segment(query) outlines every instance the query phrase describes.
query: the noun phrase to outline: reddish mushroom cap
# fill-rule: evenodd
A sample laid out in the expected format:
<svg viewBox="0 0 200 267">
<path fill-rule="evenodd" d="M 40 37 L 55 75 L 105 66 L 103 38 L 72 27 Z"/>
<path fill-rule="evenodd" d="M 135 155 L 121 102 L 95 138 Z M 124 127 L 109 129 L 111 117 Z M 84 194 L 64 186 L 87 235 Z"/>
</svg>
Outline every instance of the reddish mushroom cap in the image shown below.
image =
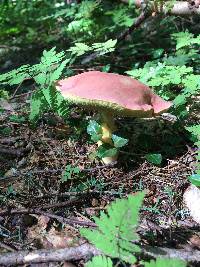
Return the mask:
<svg viewBox="0 0 200 267">
<path fill-rule="evenodd" d="M 166 101 L 152 92 L 149 87 L 134 79 L 127 76 L 111 73 L 107 73 L 96 71 L 90 71 L 80 74 L 79 74 L 57 82 L 56 87 L 67 100 L 74 103 L 78 103 L 100 109 L 107 109 L 116 113 L 121 113 L 121 115 L 125 115 L 137 117 L 147 117 L 160 114 L 166 111 L 171 106 L 171 102 Z"/>
</svg>

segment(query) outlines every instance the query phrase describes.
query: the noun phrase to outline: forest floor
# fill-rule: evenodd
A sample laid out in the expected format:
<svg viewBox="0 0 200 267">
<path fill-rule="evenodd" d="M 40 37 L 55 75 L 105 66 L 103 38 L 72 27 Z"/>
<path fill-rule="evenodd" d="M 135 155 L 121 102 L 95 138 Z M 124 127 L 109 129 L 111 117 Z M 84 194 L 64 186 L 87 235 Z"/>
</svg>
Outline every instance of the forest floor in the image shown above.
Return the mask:
<svg viewBox="0 0 200 267">
<path fill-rule="evenodd" d="M 121 198 L 138 191 L 145 190 L 146 194 L 140 217 L 141 223 L 139 229 L 142 244 L 154 246 L 191 250 L 195 248 L 200 248 L 200 227 L 191 219 L 183 201 L 183 193 L 189 184 L 188 177 L 194 169 L 195 163 L 194 150 L 183 130 L 176 125 L 170 118 L 160 117 L 152 119 L 130 119 L 120 118 L 116 120 L 120 135 L 129 139 L 129 145 L 121 152 L 117 163 L 109 166 L 103 165 L 100 160 L 94 158 L 95 145 L 90 141 L 86 132 L 87 120 L 91 118 L 92 114 L 87 114 L 82 110 L 77 110 L 74 106 L 69 124 L 65 124 L 53 114 L 46 114 L 35 129 L 31 128 L 27 119 L 28 104 L 27 95 L 22 95 L 4 103 L 5 110 L 0 114 L 0 253 L 10 251 L 30 250 L 42 248 L 59 248 L 84 243 L 83 238 L 79 239 L 78 228 L 92 225 L 92 217 L 99 215 L 100 211 L 104 211 L 109 203 L 117 198 Z M 161 165 L 157 166 L 149 162 L 145 158 L 146 153 L 160 153 L 163 157 Z M 82 261 L 77 261 L 75 266 L 82 266 Z"/>
</svg>

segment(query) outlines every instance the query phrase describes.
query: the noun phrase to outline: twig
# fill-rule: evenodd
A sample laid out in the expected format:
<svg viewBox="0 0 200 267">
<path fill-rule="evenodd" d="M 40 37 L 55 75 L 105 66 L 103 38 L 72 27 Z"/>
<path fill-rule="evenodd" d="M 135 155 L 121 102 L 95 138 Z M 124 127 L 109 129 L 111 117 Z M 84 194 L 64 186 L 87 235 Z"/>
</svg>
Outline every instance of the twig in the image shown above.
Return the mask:
<svg viewBox="0 0 200 267">
<path fill-rule="evenodd" d="M 22 138 L 19 136 L 16 137 L 14 137 L 4 138 L 0 139 L 0 143 L 3 144 L 9 144 L 7 145 L 12 144 L 14 143 L 20 139 Z"/>
<path fill-rule="evenodd" d="M 54 250 L 49 250 L 45 249 L 41 250 L 37 250 L 32 252 L 27 251 L 23 251 L 15 253 L 11 253 L 1 254 L 0 261 L 0 266 L 8 266 L 20 264 L 40 263 L 47 262 L 53 262 L 68 261 L 76 259 L 77 260 L 90 258 L 95 255 L 99 255 L 100 253 L 97 249 L 92 246 L 88 244 L 85 244 L 80 246 L 76 247 L 67 248 Z"/>
<path fill-rule="evenodd" d="M 24 81 L 23 79 L 21 82 L 16 88 L 11 98 L 10 99 L 16 98 L 15 97 L 19 89 Z"/>
<path fill-rule="evenodd" d="M 11 155 L 13 156 L 20 157 L 25 153 L 29 151 L 30 151 L 30 147 L 23 148 L 17 149 L 12 149 L 8 147 L 4 146 L 0 146 L 0 153 L 5 154 Z"/>
<path fill-rule="evenodd" d="M 190 251 L 183 249 L 176 249 L 157 247 L 146 246 L 142 247 L 142 253 L 145 255 L 155 258 L 159 257 L 168 258 L 178 258 L 188 262 L 200 262 L 200 251 L 198 250 L 194 250 L 194 249 Z"/>
<path fill-rule="evenodd" d="M 26 251 L 19 251 L 16 253 L 7 253 L 1 254 L 0 261 L 0 266 L 9 266 L 19 264 L 43 263 L 46 262 L 58 262 L 76 260 L 86 259 L 87 260 L 94 256 L 101 255 L 101 252 L 91 245 L 87 244 L 84 244 L 79 246 L 75 247 L 60 249 L 55 249 L 49 250 L 45 249 L 41 250 L 36 250 L 32 252 Z M 187 251 L 183 249 L 173 249 L 157 247 L 146 246 L 142 246 L 142 253 L 147 256 L 155 258 L 159 257 L 170 258 L 179 258 L 186 261 L 191 262 L 200 262 L 200 251 L 197 250 Z"/>
<path fill-rule="evenodd" d="M 12 175 L 4 177 L 0 177 L 0 182 L 3 181 L 7 181 L 8 179 L 17 178 L 20 176 L 24 176 L 32 174 L 38 174 L 49 173 L 53 174 L 57 173 L 61 173 L 65 170 L 63 169 L 48 169 L 46 170 L 39 170 L 22 172 L 18 172 L 14 175 Z M 107 165 L 97 166 L 92 168 L 88 168 L 80 170 L 82 172 L 93 172 L 97 170 L 111 168 L 117 163 L 115 162 L 112 163 Z M 1 148 L 0 151 L 1 153 Z"/>
<path fill-rule="evenodd" d="M 88 196 L 88 194 L 95 194 L 102 195 L 100 194 L 109 195 L 120 195 L 123 193 L 119 192 L 110 190 L 112 191 L 107 191 L 91 190 L 86 190 L 88 191 L 78 192 L 67 192 L 63 193 L 57 192 L 45 194 L 46 195 L 35 196 L 35 199 L 50 198 L 55 197 L 53 196 L 58 196 L 59 198 L 73 196 L 79 196 L 83 197 L 84 195 Z"/>
<path fill-rule="evenodd" d="M 82 197 L 83 198 L 78 198 L 78 197 L 67 201 L 58 203 L 50 204 L 42 206 L 41 209 L 50 209 L 55 208 L 68 207 L 68 208 L 73 206 L 73 205 L 82 203 L 86 201 L 86 199 Z"/>
<path fill-rule="evenodd" d="M 0 247 L 1 247 L 9 251 L 12 251 L 13 252 L 17 250 L 8 245 L 3 242 L 0 241 Z"/>
<path fill-rule="evenodd" d="M 150 16 L 144 12 L 142 12 L 135 20 L 133 24 L 127 29 L 124 32 L 120 33 L 118 37 L 117 38 L 117 42 L 122 42 L 120 41 L 124 40 L 127 35 L 131 34 L 131 32 L 132 32 L 141 25 L 144 21 L 145 20 Z"/>
<path fill-rule="evenodd" d="M 1 212 L 1 216 L 5 216 L 19 214 L 33 214 L 42 215 L 55 219 L 57 219 L 59 222 L 71 225 L 77 225 L 91 227 L 96 227 L 96 224 L 95 224 L 91 222 L 81 221 L 77 219 L 68 219 L 61 216 L 56 215 L 48 212 L 43 211 L 39 209 L 15 209 L 11 210 L 8 210 Z"/>
</svg>

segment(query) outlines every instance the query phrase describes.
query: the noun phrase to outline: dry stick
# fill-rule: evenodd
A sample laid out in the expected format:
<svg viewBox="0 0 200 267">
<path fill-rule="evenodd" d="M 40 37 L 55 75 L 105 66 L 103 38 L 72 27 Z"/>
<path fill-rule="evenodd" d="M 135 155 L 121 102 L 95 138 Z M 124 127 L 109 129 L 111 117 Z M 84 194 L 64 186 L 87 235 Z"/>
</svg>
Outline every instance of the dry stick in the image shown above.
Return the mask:
<svg viewBox="0 0 200 267">
<path fill-rule="evenodd" d="M 31 150 L 29 149 L 31 148 L 26 147 L 28 148 L 13 149 L 2 145 L 2 147 L 0 144 L 0 153 L 5 154 L 11 155 L 13 156 L 20 157 L 25 153 Z"/>
<path fill-rule="evenodd" d="M 9 251 L 12 251 L 13 252 L 17 250 L 8 245 L 3 242 L 0 241 L 0 247 L 5 249 Z"/>
<path fill-rule="evenodd" d="M 85 259 L 90 258 L 95 255 L 99 255 L 100 253 L 97 249 L 92 246 L 88 244 L 85 244 L 80 246 L 76 247 L 60 249 L 55 249 L 49 250 L 45 249 L 41 250 L 37 250 L 33 252 L 23 251 L 22 252 L 18 251 L 17 253 L 11 253 L 1 254 L 0 261 L 0 266 L 7 266 L 21 264 L 39 263 L 46 262 L 56 262 L 65 261 Z"/>
<path fill-rule="evenodd" d="M 42 262 L 58 262 L 75 260 L 88 259 L 94 256 L 101 255 L 101 252 L 91 245 L 89 244 L 85 244 L 75 247 L 60 249 L 54 249 L 50 250 L 44 249 L 40 250 L 36 250 L 32 252 L 26 251 L 19 251 L 16 253 L 9 253 L 1 254 L 0 261 L 0 266 L 7 266 L 19 264 L 44 263 Z M 170 258 L 179 258 L 186 261 L 191 262 L 200 262 L 200 251 L 196 250 L 191 251 L 187 251 L 183 249 L 173 249 L 157 247 L 146 246 L 142 246 L 142 253 L 147 256 L 155 258 L 159 257 Z"/>
<path fill-rule="evenodd" d="M 18 178 L 20 176 L 32 174 L 37 174 L 50 173 L 52 174 L 60 172 L 60 173 L 64 171 L 63 169 L 48 169 L 46 170 L 40 170 L 24 172 L 19 172 L 14 175 L 7 176 L 3 177 L 0 177 L 0 182 L 3 181 L 14 178 Z M 117 163 L 115 162 L 112 163 L 107 165 L 98 166 L 91 168 L 82 169 L 81 172 L 93 172 L 102 169 L 112 168 Z M 0 148 L 0 153 L 1 151 L 1 146 Z"/>
<path fill-rule="evenodd" d="M 92 227 L 96 227 L 96 224 L 91 222 L 82 221 L 75 219 L 68 219 L 61 216 L 56 215 L 48 212 L 43 211 L 39 209 L 20 209 L 22 210 L 12 209 L 14 210 L 6 211 L 1 212 L 1 216 L 7 216 L 17 214 L 34 214 L 41 215 L 49 217 L 53 219 L 57 219 L 59 222 L 71 225 L 76 225 Z"/>
</svg>

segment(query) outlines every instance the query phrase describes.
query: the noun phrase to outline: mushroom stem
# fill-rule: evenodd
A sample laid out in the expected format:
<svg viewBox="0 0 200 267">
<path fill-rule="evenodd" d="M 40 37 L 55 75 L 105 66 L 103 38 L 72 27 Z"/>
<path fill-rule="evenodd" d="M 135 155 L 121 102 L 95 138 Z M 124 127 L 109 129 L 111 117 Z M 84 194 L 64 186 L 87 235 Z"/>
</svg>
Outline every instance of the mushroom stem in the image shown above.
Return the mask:
<svg viewBox="0 0 200 267">
<path fill-rule="evenodd" d="M 109 112 L 102 112 L 101 116 L 102 124 L 102 134 L 103 132 L 102 141 L 105 143 L 107 143 L 112 145 L 113 144 L 112 139 L 112 134 L 114 130 L 115 132 L 116 128 L 113 115 Z"/>
<path fill-rule="evenodd" d="M 98 146 L 100 146 L 104 143 L 106 143 L 112 145 L 113 145 L 112 136 L 113 131 L 117 130 L 116 129 L 116 128 L 113 115 L 109 112 L 103 112 L 101 113 L 101 117 L 102 125 L 101 123 L 102 131 L 102 136 L 101 141 L 98 141 Z M 110 164 L 116 161 L 118 156 L 119 155 L 117 155 L 110 157 L 106 157 L 102 158 L 102 161 L 106 164 Z"/>
</svg>

